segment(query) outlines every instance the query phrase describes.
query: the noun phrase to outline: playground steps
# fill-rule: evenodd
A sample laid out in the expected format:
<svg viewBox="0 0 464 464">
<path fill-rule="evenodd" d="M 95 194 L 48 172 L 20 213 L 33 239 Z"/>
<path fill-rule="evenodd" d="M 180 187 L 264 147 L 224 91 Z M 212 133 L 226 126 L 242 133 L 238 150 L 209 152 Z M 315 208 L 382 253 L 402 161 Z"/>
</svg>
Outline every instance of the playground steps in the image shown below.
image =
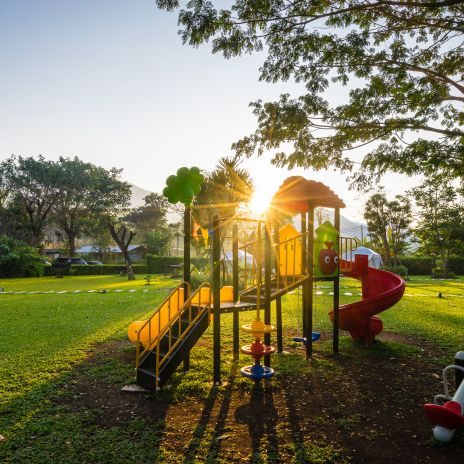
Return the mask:
<svg viewBox="0 0 464 464">
<path fill-rule="evenodd" d="M 155 391 L 166 383 L 175 371 L 209 326 L 209 311 L 204 311 L 194 325 L 190 323 L 188 317 L 189 308 L 186 308 L 179 319 L 174 324 L 170 333 L 165 334 L 159 343 L 159 354 L 157 354 L 158 347 L 155 347 L 145 355 L 136 371 L 136 383 L 149 390 Z M 192 306 L 192 317 L 196 317 L 203 308 Z M 157 383 L 156 368 L 157 356 L 159 356 L 160 365 Z M 178 344 L 169 352 L 169 346 L 175 345 L 178 341 Z"/>
<path fill-rule="evenodd" d="M 200 317 L 193 325 L 189 319 L 189 307 L 186 308 L 180 316 L 174 320 L 171 331 L 163 336 L 159 342 L 159 354 L 157 354 L 158 345 L 154 347 L 142 358 L 136 371 L 136 383 L 147 389 L 154 391 L 166 384 L 166 383 L 185 358 L 187 354 L 195 345 L 209 326 L 210 318 L 209 319 L 210 311 L 204 311 L 205 305 L 191 304 L 191 320 L 195 319 L 201 313 Z M 240 311 L 250 311 L 256 309 L 256 304 L 244 303 L 222 302 L 220 308 L 221 313 L 231 313 L 236 308 Z M 157 356 L 159 356 L 160 361 L 163 360 L 158 375 L 158 383 L 156 380 L 156 368 Z M 177 346 L 169 353 L 169 347 L 176 344 L 180 340 Z"/>
</svg>

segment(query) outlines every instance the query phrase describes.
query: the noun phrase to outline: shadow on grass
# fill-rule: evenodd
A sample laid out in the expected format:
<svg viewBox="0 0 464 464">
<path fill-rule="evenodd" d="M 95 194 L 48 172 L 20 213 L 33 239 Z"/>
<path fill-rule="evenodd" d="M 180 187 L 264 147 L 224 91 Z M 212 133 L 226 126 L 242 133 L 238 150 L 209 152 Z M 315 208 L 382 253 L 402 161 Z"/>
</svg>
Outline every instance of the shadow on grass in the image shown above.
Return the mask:
<svg viewBox="0 0 464 464">
<path fill-rule="evenodd" d="M 131 462 L 131 456 L 137 456 L 139 462 L 149 462 L 158 457 L 160 453 L 161 438 L 169 403 L 119 392 L 122 365 L 111 359 L 103 366 L 98 358 L 95 363 L 87 358 L 78 363 L 73 364 L 72 369 L 47 382 L 43 382 L 21 395 L 1 405 L 0 410 L 0 429 L 5 438 L 0 447 L 0 462 L 28 462 L 32 464 L 50 464 L 58 462 L 110 462 L 114 463 Z"/>
<path fill-rule="evenodd" d="M 237 368 L 236 364 L 234 364 L 228 378 L 224 392 L 222 396 L 222 402 L 218 414 L 217 420 L 208 450 L 206 462 L 214 462 L 217 456 L 221 440 L 217 440 L 224 434 L 226 421 L 229 411 Z M 205 402 L 205 404 L 200 419 L 197 424 L 193 433 L 193 437 L 187 447 L 186 453 L 183 463 L 188 464 L 193 463 L 202 440 L 206 434 L 208 426 L 211 420 L 216 401 L 220 394 L 218 387 L 213 386 L 210 390 Z"/>
<path fill-rule="evenodd" d="M 238 407 L 235 412 L 235 422 L 248 425 L 249 434 L 251 441 L 251 454 L 250 462 L 256 464 L 263 462 L 261 455 L 264 447 L 267 457 L 266 463 L 275 463 L 279 462 L 279 442 L 276 429 L 278 414 L 274 404 L 272 389 L 271 383 L 265 381 L 263 386 L 261 382 L 255 382 L 251 392 L 250 400 L 249 404 Z M 266 440 L 265 444 L 262 443 Z"/>
</svg>

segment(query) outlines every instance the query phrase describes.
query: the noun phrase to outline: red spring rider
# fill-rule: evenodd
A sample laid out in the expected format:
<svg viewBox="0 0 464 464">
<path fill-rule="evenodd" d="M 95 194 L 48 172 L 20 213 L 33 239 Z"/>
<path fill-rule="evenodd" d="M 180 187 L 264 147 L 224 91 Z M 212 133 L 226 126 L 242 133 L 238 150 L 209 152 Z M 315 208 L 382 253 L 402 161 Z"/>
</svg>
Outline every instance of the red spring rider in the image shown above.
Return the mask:
<svg viewBox="0 0 464 464">
<path fill-rule="evenodd" d="M 464 381 L 462 381 L 464 374 L 464 367 L 461 366 L 464 364 L 464 352 L 461 351 L 456 354 L 456 365 L 447 366 L 443 371 L 443 375 L 444 395 L 436 395 L 434 398 L 434 403 L 428 403 L 423 406 L 425 414 L 435 426 L 433 430 L 434 438 L 441 442 L 447 443 L 451 440 L 457 428 L 464 426 L 464 417 L 463 413 L 464 403 Z M 452 398 L 449 394 L 448 382 L 447 375 L 450 370 L 456 370 L 456 392 Z M 438 403 L 445 401 L 442 406 Z"/>
</svg>

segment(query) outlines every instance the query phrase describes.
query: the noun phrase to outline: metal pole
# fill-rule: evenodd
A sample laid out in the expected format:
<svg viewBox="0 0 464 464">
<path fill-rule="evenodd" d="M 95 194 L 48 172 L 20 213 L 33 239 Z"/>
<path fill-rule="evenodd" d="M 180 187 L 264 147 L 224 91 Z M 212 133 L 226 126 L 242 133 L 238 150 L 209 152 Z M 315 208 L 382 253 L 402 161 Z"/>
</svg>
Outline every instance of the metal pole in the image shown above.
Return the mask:
<svg viewBox="0 0 464 464">
<path fill-rule="evenodd" d="M 339 264 L 337 267 L 337 275 L 334 281 L 334 287 L 333 291 L 334 295 L 333 301 L 334 301 L 333 339 L 333 350 L 334 354 L 339 354 L 339 289 L 340 285 L 339 270 Z M 336 207 L 335 210 L 335 222 L 334 226 L 340 236 L 340 208 Z"/>
<path fill-rule="evenodd" d="M 190 206 L 185 206 L 184 215 L 184 258 L 183 279 L 186 283 L 190 284 L 191 278 L 191 260 L 190 256 L 191 234 L 191 210 Z M 188 352 L 185 357 L 183 361 L 183 370 L 188 371 L 190 367 L 190 352 Z M 184 289 L 184 303 L 189 297 L 188 292 L 189 286 L 185 284 Z"/>
<path fill-rule="evenodd" d="M 239 301 L 239 273 L 238 250 L 238 226 L 235 222 L 232 227 L 232 238 L 233 278 L 233 300 L 235 304 Z M 234 360 L 237 360 L 239 357 L 239 313 L 238 308 L 234 305 L 233 312 L 233 348 Z"/>
<path fill-rule="evenodd" d="M 221 224 L 218 216 L 215 216 L 213 220 L 213 248 L 212 252 L 213 258 L 213 322 L 213 351 L 214 373 L 213 379 L 214 385 L 221 385 L 221 367 L 220 350 L 221 346 L 220 339 L 221 334 L 220 333 L 220 240 Z"/>
<path fill-rule="evenodd" d="M 307 254 L 307 240 L 306 242 L 307 223 L 306 212 L 302 212 L 300 216 L 301 216 L 301 232 L 302 236 L 301 243 L 301 260 L 300 264 L 301 268 L 301 274 L 304 275 L 306 266 Z M 304 337 L 307 332 L 307 328 L 308 324 L 307 318 L 308 304 L 308 287 L 306 282 L 303 282 L 302 287 L 302 312 L 303 334 Z M 297 244 L 295 240 L 294 249 L 295 247 L 295 256 L 296 254 L 296 246 Z M 295 269 L 296 265 L 295 262 L 294 269 L 294 274 L 296 275 Z"/>
<path fill-rule="evenodd" d="M 265 279 L 264 286 L 264 322 L 267 326 L 271 324 L 271 283 L 272 261 L 271 231 L 268 221 L 264 225 L 265 230 L 264 243 L 264 248 L 265 258 L 264 262 L 265 266 L 264 279 Z M 271 341 L 271 334 L 267 333 L 264 337 L 264 341 L 265 345 L 270 345 Z M 265 366 L 270 367 L 270 355 L 266 355 L 264 358 L 264 362 Z"/>
<path fill-rule="evenodd" d="M 308 245 L 307 262 L 307 271 L 308 279 L 306 284 L 308 289 L 306 320 L 307 318 L 306 344 L 306 360 L 312 358 L 313 347 L 312 346 L 313 318 L 313 294 L 314 272 L 314 207 L 311 203 L 308 207 L 308 236 L 307 241 Z"/>
<path fill-rule="evenodd" d="M 283 341 L 282 318 L 282 301 L 280 295 L 276 299 L 276 311 L 277 345 L 277 349 L 280 354 L 283 350 Z M 280 251 L 279 247 L 274 247 L 274 266 L 276 283 L 275 283 L 277 292 L 280 287 L 279 283 L 280 263 L 280 257 L 279 255 Z M 279 234 L 279 225 L 274 221 L 273 228 L 273 237 L 274 245 L 278 244 L 280 239 Z"/>
<path fill-rule="evenodd" d="M 281 298 L 280 296 L 276 298 L 276 314 L 277 336 L 277 349 L 279 353 L 283 353 L 283 341 L 282 320 L 282 309 Z"/>
</svg>

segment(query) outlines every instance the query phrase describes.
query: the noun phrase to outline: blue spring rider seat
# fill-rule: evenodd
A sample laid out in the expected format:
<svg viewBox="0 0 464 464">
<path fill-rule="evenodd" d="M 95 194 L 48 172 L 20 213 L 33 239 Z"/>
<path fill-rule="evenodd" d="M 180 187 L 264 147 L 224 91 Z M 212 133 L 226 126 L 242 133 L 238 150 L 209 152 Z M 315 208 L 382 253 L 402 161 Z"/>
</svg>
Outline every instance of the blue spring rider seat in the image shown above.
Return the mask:
<svg viewBox="0 0 464 464">
<path fill-rule="evenodd" d="M 305 337 L 293 337 L 293 340 L 294 342 L 303 343 L 305 346 L 307 342 L 307 338 Z M 318 332 L 312 332 L 312 340 L 313 342 L 318 340 L 320 337 L 320 333 Z"/>
</svg>

